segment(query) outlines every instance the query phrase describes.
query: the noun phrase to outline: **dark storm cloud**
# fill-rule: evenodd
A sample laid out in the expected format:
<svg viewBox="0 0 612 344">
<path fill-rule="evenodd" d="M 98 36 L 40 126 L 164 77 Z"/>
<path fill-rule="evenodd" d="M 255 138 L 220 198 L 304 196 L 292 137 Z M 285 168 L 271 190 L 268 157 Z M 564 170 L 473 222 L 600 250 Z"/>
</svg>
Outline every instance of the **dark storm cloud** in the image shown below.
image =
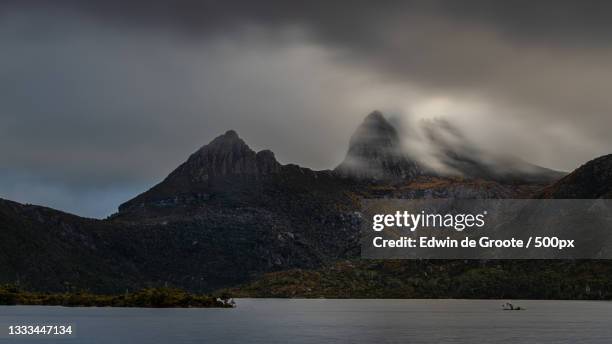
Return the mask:
<svg viewBox="0 0 612 344">
<path fill-rule="evenodd" d="M 408 18 L 418 14 L 470 23 L 485 24 L 505 34 L 522 39 L 539 39 L 566 44 L 573 41 L 581 45 L 596 40 L 609 41 L 609 36 L 612 32 L 612 24 L 609 19 L 612 12 L 612 5 L 609 1 L 597 0 L 586 1 L 564 0 L 530 1 L 526 0 L 508 1 L 473 0 L 457 1 L 424 0 L 420 1 L 401 0 L 375 1 L 360 0 L 350 1 L 267 1 L 135 0 L 130 1 L 112 0 L 86 0 L 30 1 L 8 0 L 1 4 L 0 11 L 6 12 L 15 9 L 71 10 L 108 22 L 124 25 L 137 26 L 147 25 L 172 27 L 187 32 L 227 32 L 233 26 L 256 24 L 268 26 L 294 24 L 306 25 L 321 33 L 322 38 L 338 39 L 344 42 L 348 40 L 368 41 L 379 28 L 388 25 L 391 18 Z"/>
<path fill-rule="evenodd" d="M 0 167 L 0 196 L 47 204 L 89 215 L 107 214 L 111 203 L 126 200 L 125 190 L 138 190 L 162 178 L 199 146 L 230 127 L 237 130 L 255 148 L 271 148 L 283 162 L 295 162 L 318 168 L 331 168 L 340 160 L 351 132 L 367 112 L 377 107 L 398 114 L 407 112 L 417 117 L 445 116 L 458 123 L 476 140 L 553 168 L 569 169 L 599 154 L 609 153 L 612 103 L 609 91 L 612 87 L 612 3 L 603 1 L 278 1 L 3 1 L 0 5 L 0 38 L 4 46 L 0 59 Z M 108 201 L 96 212 L 95 195 Z"/>
<path fill-rule="evenodd" d="M 51 13 L 62 10 L 75 12 L 106 25 L 155 31 L 169 29 L 195 39 L 228 35 L 244 27 L 261 26 L 273 31 L 293 26 L 305 28 L 318 43 L 338 49 L 348 49 L 344 59 L 366 63 L 386 72 L 389 76 L 400 80 L 417 81 L 433 87 L 450 87 L 480 91 L 485 88 L 505 97 L 525 99 L 527 105 L 543 106 L 559 100 L 558 107 L 566 108 L 567 93 L 579 100 L 570 105 L 570 111 L 600 112 L 608 110 L 609 103 L 602 104 L 596 91 L 593 100 L 582 96 L 583 87 L 597 87 L 609 77 L 609 60 L 612 41 L 612 3 L 608 1 L 489 1 L 482 0 L 452 1 L 246 1 L 79 1 L 70 1 L 12 2 L 4 5 L 6 11 L 17 6 L 43 8 Z M 548 93 L 559 94 L 559 99 L 546 95 L 540 98 L 539 90 L 551 86 Z M 563 78 L 566 85 L 560 85 L 558 78 Z M 564 77 L 556 76 L 567 71 L 568 75 Z M 577 86 L 572 86 L 575 78 Z"/>
</svg>

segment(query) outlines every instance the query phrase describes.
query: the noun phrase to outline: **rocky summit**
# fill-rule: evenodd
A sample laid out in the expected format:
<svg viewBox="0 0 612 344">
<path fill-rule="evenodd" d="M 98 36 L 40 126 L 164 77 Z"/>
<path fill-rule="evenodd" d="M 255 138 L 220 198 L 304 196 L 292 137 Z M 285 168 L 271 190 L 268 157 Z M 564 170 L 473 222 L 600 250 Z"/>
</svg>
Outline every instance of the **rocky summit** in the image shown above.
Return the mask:
<svg viewBox="0 0 612 344">
<path fill-rule="evenodd" d="M 383 180 L 409 180 L 421 174 L 421 170 L 417 163 L 407 156 L 401 146 L 401 142 L 396 129 L 388 122 L 380 112 L 376 111 L 369 114 L 351 137 L 348 151 L 344 160 L 335 170 L 339 175 L 358 179 Z"/>
<path fill-rule="evenodd" d="M 215 183 L 228 179 L 238 180 L 242 182 L 254 181 L 280 172 L 281 166 L 275 158 L 274 153 L 268 150 L 263 150 L 256 153 L 241 139 L 235 131 L 229 130 L 195 152 L 182 164 L 160 183 L 150 190 L 127 202 L 119 207 L 120 212 L 155 203 L 161 206 L 175 204 L 189 200 L 206 199 L 210 196 L 208 192 Z"/>
<path fill-rule="evenodd" d="M 273 153 L 268 150 L 261 151 L 256 153 L 241 139 L 235 131 L 231 130 L 215 139 L 192 154 L 186 162 L 169 175 L 167 181 L 171 182 L 175 180 L 183 179 L 187 182 L 194 183 L 205 181 L 211 178 L 217 178 L 230 175 L 257 176 L 278 172 L 280 164 L 276 160 Z"/>
</svg>

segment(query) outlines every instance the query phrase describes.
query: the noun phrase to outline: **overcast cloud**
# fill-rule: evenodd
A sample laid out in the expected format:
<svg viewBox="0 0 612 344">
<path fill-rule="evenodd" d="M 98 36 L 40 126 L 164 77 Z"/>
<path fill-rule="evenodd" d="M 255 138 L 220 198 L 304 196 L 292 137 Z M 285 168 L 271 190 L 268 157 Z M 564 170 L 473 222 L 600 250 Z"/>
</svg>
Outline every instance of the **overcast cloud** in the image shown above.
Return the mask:
<svg viewBox="0 0 612 344">
<path fill-rule="evenodd" d="M 118 1 L 78 1 L 34 2 L 8 2 L 0 5 L 0 151 L 0 197 L 54 207 L 87 216 L 103 217 L 115 211 L 118 204 L 158 182 L 195 150 L 228 129 L 235 129 L 255 149 L 272 149 L 282 163 L 296 163 L 317 169 L 333 168 L 343 158 L 351 133 L 367 113 L 377 108 L 410 124 L 420 118 L 442 117 L 459 124 L 477 144 L 551 168 L 569 171 L 586 161 L 611 151 L 612 90 L 612 9 L 605 2 L 523 1 L 474 1 L 382 2 L 365 1 L 325 2 L 132 1 L 128 6 Z"/>
</svg>

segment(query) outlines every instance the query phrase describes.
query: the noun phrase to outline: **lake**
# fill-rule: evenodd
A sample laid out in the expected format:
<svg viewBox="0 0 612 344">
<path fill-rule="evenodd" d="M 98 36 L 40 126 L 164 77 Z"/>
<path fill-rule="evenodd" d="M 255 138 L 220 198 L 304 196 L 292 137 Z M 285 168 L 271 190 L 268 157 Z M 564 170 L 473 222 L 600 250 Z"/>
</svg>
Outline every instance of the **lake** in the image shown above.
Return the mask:
<svg viewBox="0 0 612 344">
<path fill-rule="evenodd" d="M 422 343 L 612 343 L 612 302 L 566 301 L 514 301 L 515 305 L 525 306 L 525 311 L 502 311 L 500 300 L 370 300 L 238 299 L 236 309 L 142 309 L 110 308 L 79 308 L 16 306 L 0 307 L 0 324 L 5 327 L 9 324 L 74 324 L 75 337 L 44 339 L 45 343 L 128 343 L 132 344 L 185 343 Z M 8 339 L 5 335 L 0 343 L 43 342 L 33 338 Z"/>
</svg>

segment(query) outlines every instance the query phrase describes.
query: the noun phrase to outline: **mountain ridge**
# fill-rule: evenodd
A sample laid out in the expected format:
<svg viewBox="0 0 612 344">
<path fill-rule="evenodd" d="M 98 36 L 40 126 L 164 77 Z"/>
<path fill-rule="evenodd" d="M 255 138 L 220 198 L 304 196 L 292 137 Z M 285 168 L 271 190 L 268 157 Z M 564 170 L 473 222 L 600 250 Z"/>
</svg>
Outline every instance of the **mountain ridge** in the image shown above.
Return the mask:
<svg viewBox="0 0 612 344">
<path fill-rule="evenodd" d="M 0 257 L 0 282 L 18 281 L 29 288 L 62 291 L 69 285 L 75 288 L 102 291 L 123 291 L 127 288 L 172 285 L 195 291 L 208 291 L 253 281 L 265 274 L 296 269 L 312 270 L 359 257 L 360 199 L 367 198 L 530 198 L 543 186 L 531 183 L 523 185 L 506 184 L 491 180 L 439 176 L 420 170 L 414 174 L 401 175 L 417 165 L 406 165 L 393 150 L 397 147 L 399 138 L 395 129 L 379 114 L 372 114 L 376 135 L 362 142 L 363 132 L 355 139 L 356 155 L 380 167 L 392 167 L 383 178 L 357 177 L 330 170 L 317 171 L 291 164 L 281 165 L 270 150 L 255 152 L 233 131 L 228 131 L 197 150 L 157 185 L 121 205 L 118 213 L 105 220 L 91 220 L 41 207 L 20 205 L 6 201 L 0 202 L 0 242 L 6 255 Z M 382 141 L 385 149 L 378 151 L 369 144 Z M 38 254 L 19 251 L 17 247 L 26 247 Z M 605 179 L 586 178 L 601 183 L 609 182 Z"/>
</svg>

